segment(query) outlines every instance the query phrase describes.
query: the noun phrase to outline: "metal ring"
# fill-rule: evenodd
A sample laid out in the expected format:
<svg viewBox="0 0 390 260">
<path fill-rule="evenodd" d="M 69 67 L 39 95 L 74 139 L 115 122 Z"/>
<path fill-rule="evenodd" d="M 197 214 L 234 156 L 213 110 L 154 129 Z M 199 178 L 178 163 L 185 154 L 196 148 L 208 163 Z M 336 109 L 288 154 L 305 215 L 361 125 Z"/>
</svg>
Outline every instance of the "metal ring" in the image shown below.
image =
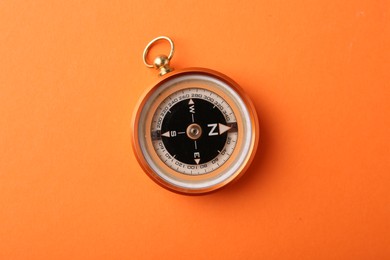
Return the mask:
<svg viewBox="0 0 390 260">
<path fill-rule="evenodd" d="M 171 60 L 172 57 L 174 52 L 174 44 L 172 40 L 169 37 L 165 36 L 160 36 L 154 39 L 150 42 L 148 44 L 145 48 L 143 54 L 143 61 L 146 66 L 150 68 L 151 68 L 155 67 L 153 65 L 148 63 L 147 60 L 147 55 L 150 49 L 157 41 L 162 40 L 167 40 L 170 44 L 171 48 L 170 52 L 168 56 L 168 60 Z"/>
</svg>

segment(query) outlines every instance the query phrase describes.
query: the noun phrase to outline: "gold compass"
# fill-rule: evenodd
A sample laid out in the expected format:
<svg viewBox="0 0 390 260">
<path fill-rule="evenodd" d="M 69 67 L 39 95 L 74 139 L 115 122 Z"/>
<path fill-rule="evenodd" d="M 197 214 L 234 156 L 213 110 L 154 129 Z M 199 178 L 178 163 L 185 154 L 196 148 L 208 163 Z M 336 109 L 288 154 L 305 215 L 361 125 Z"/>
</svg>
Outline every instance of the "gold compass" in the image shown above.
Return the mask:
<svg viewBox="0 0 390 260">
<path fill-rule="evenodd" d="M 160 36 L 151 41 L 146 47 L 143 56 L 146 66 L 159 69 L 161 78 L 144 95 L 139 102 L 133 118 L 133 145 L 136 156 L 140 164 L 149 177 L 164 188 L 184 194 L 203 194 L 219 189 L 239 178 L 245 171 L 255 155 L 259 138 L 259 130 L 257 116 L 253 105 L 238 84 L 223 74 L 209 69 L 199 68 L 190 68 L 174 71 L 169 64 L 174 52 L 174 45 L 171 39 L 164 36 Z M 147 56 L 151 47 L 160 40 L 167 40 L 171 46 L 171 51 L 168 56 L 162 55 L 155 58 L 154 65 L 147 63 Z"/>
</svg>

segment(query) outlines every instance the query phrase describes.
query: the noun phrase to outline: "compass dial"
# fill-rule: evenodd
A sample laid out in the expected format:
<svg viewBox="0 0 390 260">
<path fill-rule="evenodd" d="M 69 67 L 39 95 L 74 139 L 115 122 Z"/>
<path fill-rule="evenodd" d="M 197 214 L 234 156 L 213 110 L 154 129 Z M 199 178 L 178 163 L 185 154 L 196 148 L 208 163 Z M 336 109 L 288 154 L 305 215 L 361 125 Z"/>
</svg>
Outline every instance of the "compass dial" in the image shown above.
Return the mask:
<svg viewBox="0 0 390 260">
<path fill-rule="evenodd" d="M 236 119 L 232 109 L 227 102 L 215 93 L 209 90 L 200 88 L 189 88 L 175 92 L 169 96 L 159 105 L 157 110 L 153 117 L 151 132 L 154 147 L 159 157 L 166 165 L 175 170 L 184 174 L 190 174 L 195 175 L 208 173 L 218 168 L 228 160 L 234 150 L 238 135 Z"/>
<path fill-rule="evenodd" d="M 173 191 L 188 194 L 199 194 L 208 192 L 218 189 L 235 180 L 243 174 L 253 158 L 258 143 L 258 125 L 255 111 L 251 103 L 236 83 L 222 74 L 210 70 L 197 68 L 171 72 L 163 76 L 159 82 L 148 91 L 138 105 L 133 122 L 133 136 L 135 153 L 140 164 L 148 175 L 156 182 L 162 186 Z"/>
</svg>

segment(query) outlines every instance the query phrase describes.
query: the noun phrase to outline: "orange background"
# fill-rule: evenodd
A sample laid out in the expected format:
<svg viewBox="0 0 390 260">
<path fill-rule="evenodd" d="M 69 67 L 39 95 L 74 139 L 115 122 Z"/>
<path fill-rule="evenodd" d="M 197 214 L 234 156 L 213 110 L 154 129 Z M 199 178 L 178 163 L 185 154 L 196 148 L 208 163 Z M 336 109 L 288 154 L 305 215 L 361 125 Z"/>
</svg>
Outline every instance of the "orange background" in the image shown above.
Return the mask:
<svg viewBox="0 0 390 260">
<path fill-rule="evenodd" d="M 252 1 L 96 1 L 3 1 L 0 8 L 0 259 L 211 259 L 390 259 L 390 53 L 390 4 L 388 0 Z M 252 98 L 260 118 L 261 142 L 254 162 L 245 176 L 232 186 L 213 194 L 197 197 L 182 196 L 160 188 L 143 173 L 132 152 L 130 133 L 131 115 L 142 92 L 157 79 L 156 73 L 143 65 L 141 57 L 146 43 L 158 35 L 168 35 L 175 40 L 176 52 L 172 62 L 174 67 L 202 66 L 220 71 L 235 79 Z"/>
</svg>

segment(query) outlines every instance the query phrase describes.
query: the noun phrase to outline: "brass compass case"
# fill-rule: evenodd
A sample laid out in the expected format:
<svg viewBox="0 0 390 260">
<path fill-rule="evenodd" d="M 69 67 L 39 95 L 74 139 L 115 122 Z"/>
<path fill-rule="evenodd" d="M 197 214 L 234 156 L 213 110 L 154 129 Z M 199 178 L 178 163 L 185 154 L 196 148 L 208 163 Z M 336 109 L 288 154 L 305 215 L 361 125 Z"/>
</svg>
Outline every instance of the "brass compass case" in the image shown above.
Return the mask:
<svg viewBox="0 0 390 260">
<path fill-rule="evenodd" d="M 161 186 L 172 191 L 189 195 L 204 194 L 221 188 L 241 177 L 250 164 L 255 154 L 259 138 L 259 130 L 257 117 L 253 104 L 236 82 L 221 73 L 212 70 L 201 68 L 190 68 L 174 71 L 169 66 L 169 60 L 172 56 L 172 50 L 169 59 L 165 57 L 159 57 L 155 61 L 163 75 L 141 98 L 134 113 L 132 123 L 132 136 L 134 152 L 138 161 L 143 169 L 151 179 Z M 147 49 L 155 42 L 151 41 L 144 53 L 144 60 L 146 60 Z"/>
</svg>

